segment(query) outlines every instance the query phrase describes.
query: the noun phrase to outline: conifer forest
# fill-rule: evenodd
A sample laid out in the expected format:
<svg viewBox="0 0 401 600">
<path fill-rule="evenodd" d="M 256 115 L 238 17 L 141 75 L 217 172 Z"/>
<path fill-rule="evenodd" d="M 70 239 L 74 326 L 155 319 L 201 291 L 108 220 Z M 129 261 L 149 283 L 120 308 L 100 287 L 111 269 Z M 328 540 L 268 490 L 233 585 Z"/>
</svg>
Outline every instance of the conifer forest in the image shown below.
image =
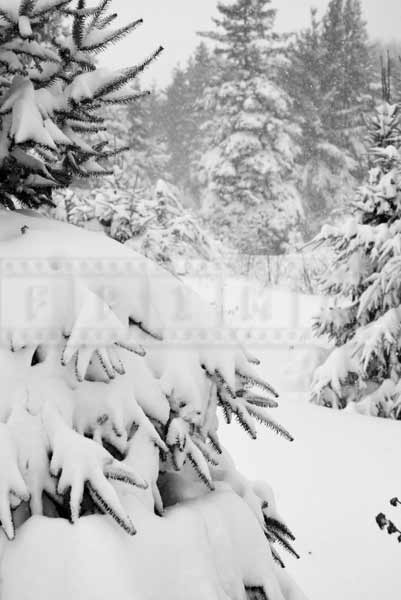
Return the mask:
<svg viewBox="0 0 401 600">
<path fill-rule="evenodd" d="M 392 0 L 289 0 L 0 0 L 0 600 L 400 600 L 401 486 L 398 462 L 401 452 L 401 38 L 401 7 Z"/>
</svg>

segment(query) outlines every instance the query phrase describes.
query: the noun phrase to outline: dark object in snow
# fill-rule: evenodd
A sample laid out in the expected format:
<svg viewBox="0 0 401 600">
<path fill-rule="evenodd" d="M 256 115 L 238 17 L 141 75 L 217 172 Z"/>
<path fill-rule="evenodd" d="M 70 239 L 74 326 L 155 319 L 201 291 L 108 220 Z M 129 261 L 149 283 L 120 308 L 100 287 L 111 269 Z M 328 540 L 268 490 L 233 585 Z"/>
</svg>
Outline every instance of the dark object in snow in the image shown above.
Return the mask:
<svg viewBox="0 0 401 600">
<path fill-rule="evenodd" d="M 268 600 L 268 599 L 265 592 L 262 587 L 247 587 L 245 588 L 248 600 Z"/>
<path fill-rule="evenodd" d="M 384 531 L 384 530 L 390 535 L 397 533 L 398 534 L 397 539 L 398 542 L 401 543 L 401 530 L 390 520 L 386 517 L 384 513 L 379 513 L 376 517 L 376 522 L 380 529 Z M 394 507 L 396 505 L 392 501 L 398 499 L 393 498 L 391 502 Z"/>
<path fill-rule="evenodd" d="M 387 519 L 383 513 L 379 513 L 376 517 L 376 522 L 379 527 L 379 528 L 383 530 L 387 525 Z"/>
</svg>

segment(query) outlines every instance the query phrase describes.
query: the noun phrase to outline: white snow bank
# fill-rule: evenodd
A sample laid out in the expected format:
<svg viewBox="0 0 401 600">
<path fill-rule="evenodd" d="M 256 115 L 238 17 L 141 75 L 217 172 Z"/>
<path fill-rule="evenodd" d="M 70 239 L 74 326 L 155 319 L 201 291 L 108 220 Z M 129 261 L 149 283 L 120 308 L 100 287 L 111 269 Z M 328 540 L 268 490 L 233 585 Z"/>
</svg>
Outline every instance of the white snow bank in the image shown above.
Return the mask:
<svg viewBox="0 0 401 600">
<path fill-rule="evenodd" d="M 230 448 L 237 467 L 249 478 L 263 479 L 268 472 L 270 482 L 276 491 L 280 510 L 297 537 L 296 546 L 302 559 L 287 565 L 289 569 L 310 600 L 395 600 L 401 597 L 401 582 L 398 576 L 401 551 L 396 541 L 379 530 L 375 522 L 375 515 L 383 510 L 397 523 L 401 523 L 401 512 L 389 505 L 389 499 L 398 494 L 400 488 L 398 463 L 401 450 L 400 423 L 396 422 L 330 410 L 309 404 L 307 394 L 285 394 L 279 399 L 280 405 L 273 415 L 286 425 L 295 438 L 295 442 L 289 446 L 279 438 L 262 436 L 252 443 L 235 430 L 225 427 L 221 435 L 222 442 Z M 273 374 L 272 382 L 280 390 L 287 385 L 287 377 L 280 373 L 282 354 L 275 349 L 268 349 L 264 354 L 261 369 Z M 287 368 L 295 379 L 299 378 L 297 361 L 293 360 Z"/>
<path fill-rule="evenodd" d="M 120 600 L 189 600 L 245 600 L 244 584 L 252 586 L 265 585 L 270 600 L 305 600 L 302 594 L 282 573 L 278 584 L 276 577 L 262 580 L 259 575 L 273 570 L 271 553 L 255 517 L 243 501 L 231 492 L 216 492 L 200 500 L 190 501 L 168 510 L 163 519 L 152 515 L 139 504 L 135 507 L 135 519 L 141 523 L 141 533 L 133 538 L 124 535 L 105 517 L 85 517 L 72 527 L 67 521 L 34 517 L 21 528 L 15 542 L 7 544 L 1 560 L 2 600 L 109 600 L 114 597 Z M 271 569 L 265 569 L 270 562 Z"/>
</svg>

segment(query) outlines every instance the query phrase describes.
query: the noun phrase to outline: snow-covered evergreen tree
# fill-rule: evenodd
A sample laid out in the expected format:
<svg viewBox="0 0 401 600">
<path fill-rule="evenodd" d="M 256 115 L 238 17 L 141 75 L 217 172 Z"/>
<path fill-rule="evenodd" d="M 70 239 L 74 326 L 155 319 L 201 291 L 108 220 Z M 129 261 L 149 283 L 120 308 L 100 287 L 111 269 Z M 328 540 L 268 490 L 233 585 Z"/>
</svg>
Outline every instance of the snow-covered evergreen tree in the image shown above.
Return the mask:
<svg viewBox="0 0 401 600">
<path fill-rule="evenodd" d="M 322 43 L 325 55 L 322 67 L 322 78 L 323 92 L 327 97 L 327 112 L 325 125 L 328 129 L 331 141 L 340 147 L 350 150 L 356 145 L 357 155 L 360 150 L 360 141 L 358 144 L 358 128 L 361 124 L 361 113 L 368 107 L 371 99 L 372 69 L 366 24 L 363 19 L 360 0 L 330 0 L 327 10 L 323 18 L 322 29 Z"/>
<path fill-rule="evenodd" d="M 321 23 L 317 20 L 317 10 L 311 10 L 311 25 L 299 33 L 290 48 L 290 63 L 284 78 L 287 90 L 293 99 L 295 117 L 298 121 L 302 132 L 300 143 L 301 151 L 296 162 L 302 167 L 299 187 L 305 215 L 304 225 L 306 237 L 317 232 L 333 210 L 346 207 L 357 184 L 356 176 L 357 162 L 351 152 L 332 138 L 329 122 L 333 108 L 331 99 L 333 88 L 326 89 L 323 81 L 327 54 L 322 41 Z"/>
<path fill-rule="evenodd" d="M 127 93 L 121 88 L 149 63 L 117 73 L 95 68 L 90 55 L 136 27 L 134 23 L 116 30 L 109 28 L 114 19 L 107 0 L 89 6 L 82 0 L 72 9 L 70 0 L 0 0 L 0 12 L 6 23 L 0 51 L 18 71 L 13 78 L 6 68 L 2 74 L 3 94 L 0 100 L 2 143 L 0 254 L 2 262 L 2 324 L 0 354 L 0 506 L 2 571 L 0 593 L 10 600 L 25 598 L 98 599 L 141 597 L 183 600 L 191 588 L 191 600 L 234 596 L 275 600 L 302 600 L 303 596 L 284 571 L 275 566 L 277 543 L 292 552 L 293 535 L 279 517 L 269 485 L 249 481 L 238 473 L 227 452 L 219 445 L 217 411 L 219 407 L 228 421 L 234 417 L 254 439 L 258 421 L 290 440 L 292 436 L 269 416 L 278 395 L 256 372 L 254 359 L 216 319 L 212 311 L 177 278 L 113 239 L 26 211 L 12 210 L 19 202 L 32 207 L 52 199 L 49 188 L 68 184 L 75 174 L 100 174 L 97 161 L 108 157 L 103 147 L 95 149 L 84 140 L 101 124 L 95 112 L 107 101 L 127 102 Z M 36 42 L 35 33 L 58 10 L 73 17 L 72 38 L 51 49 Z M 175 577 L 177 555 L 182 560 L 180 577 Z M 132 541 L 122 534 L 136 535 L 145 541 Z M 25 565 L 24 578 L 13 563 Z"/>
<path fill-rule="evenodd" d="M 215 243 L 209 234 L 202 227 L 197 216 L 180 202 L 178 189 L 161 179 L 152 187 L 146 186 L 136 174 L 135 167 L 126 170 L 127 164 L 123 158 L 122 162 L 123 168 L 116 166 L 114 177 L 110 177 L 103 181 L 103 186 L 96 185 L 92 189 L 75 187 L 58 195 L 58 206 L 54 213 L 54 217 L 91 230 L 103 230 L 111 237 L 121 243 L 126 243 L 136 251 L 160 264 L 173 273 L 183 266 L 182 262 L 197 259 L 213 262 L 220 257 Z"/>
<path fill-rule="evenodd" d="M 380 105 L 369 122 L 371 151 L 371 167 L 367 181 L 360 189 L 354 203 L 356 216 L 344 226 L 334 227 L 326 225 L 316 239 L 316 244 L 330 244 L 336 252 L 336 260 L 324 283 L 324 291 L 333 297 L 333 302 L 323 310 L 315 324 L 317 334 L 326 335 L 335 342 L 335 348 L 325 364 L 316 371 L 313 388 L 313 398 L 315 402 L 343 409 L 348 403 L 355 402 L 354 409 L 369 414 L 394 418 L 400 418 L 400 381 L 401 369 L 399 335 L 401 326 L 400 307 L 400 286 L 401 185 L 400 176 L 401 158 L 400 154 L 401 138 L 399 106 L 390 104 L 388 100 Z"/>
<path fill-rule="evenodd" d="M 68 8 L 71 2 L 61 1 L 50 2 L 17 2 L 5 3 L 2 15 L 6 24 L 2 31 L 0 74 L 4 93 L 1 110 L 2 130 L 0 165 L 1 176 L 0 193 L 2 203 L 12 208 L 16 202 L 31 208 L 50 201 L 51 190 L 56 187 L 69 185 L 75 177 L 88 177 L 107 173 L 107 169 L 98 162 L 116 154 L 123 149 L 108 149 L 105 141 L 89 144 L 83 135 L 102 131 L 104 119 L 98 112 L 104 105 L 126 103 L 136 98 L 136 93 L 126 92 L 126 84 L 133 80 L 160 52 L 160 48 L 142 63 L 118 72 L 95 68 L 95 54 L 141 25 L 139 20 L 117 29 L 112 29 L 113 15 L 104 16 L 108 3 L 88 9 L 84 0 L 80 0 L 77 10 Z M 73 17 L 72 38 L 62 37 L 51 42 L 38 43 L 37 30 L 43 34 L 43 25 L 57 10 Z"/>
<path fill-rule="evenodd" d="M 211 239 L 198 223 L 198 219 L 182 206 L 178 198 L 179 194 L 177 189 L 163 181 L 159 180 L 154 188 L 152 196 L 135 207 L 130 219 L 131 229 L 131 235 L 128 244 L 134 249 L 157 262 L 169 270 L 175 272 L 177 268 L 177 260 L 182 259 L 202 259 L 206 261 L 216 260 L 218 253 Z"/>
<path fill-rule="evenodd" d="M 231 4 L 218 3 L 219 16 L 214 20 L 217 30 L 202 34 L 216 43 L 217 73 L 203 100 L 213 116 L 206 126 L 206 151 L 201 162 L 206 175 L 207 188 L 204 197 L 208 219 L 219 236 L 234 243 L 247 253 L 283 251 L 288 238 L 289 228 L 297 222 L 300 214 L 300 199 L 296 188 L 297 174 L 295 159 L 299 151 L 297 140 L 300 129 L 291 121 L 291 101 L 279 84 L 279 71 L 283 60 L 281 39 L 274 31 L 275 11 L 268 0 L 237 0 Z"/>
<path fill-rule="evenodd" d="M 171 83 L 166 90 L 166 96 L 163 108 L 165 116 L 164 126 L 166 137 L 168 151 L 170 156 L 169 169 L 172 174 L 174 181 L 184 189 L 188 187 L 191 150 L 194 131 L 192 126 L 195 107 L 194 104 L 195 99 L 191 91 L 187 70 L 177 66 L 173 73 L 173 78 Z"/>
<path fill-rule="evenodd" d="M 176 161 L 175 155 L 181 156 L 181 176 L 174 180 L 185 190 L 199 209 L 202 192 L 202 185 L 198 176 L 199 161 L 204 145 L 203 127 L 210 117 L 210 111 L 202 104 L 202 99 L 212 80 L 215 72 L 215 61 L 205 42 L 201 42 L 192 54 L 185 69 L 185 76 L 186 86 L 183 90 L 178 100 L 182 111 L 181 115 L 171 111 L 173 118 L 175 113 L 179 122 L 182 117 L 182 113 L 186 114 L 179 125 L 178 122 L 174 131 L 170 124 L 170 134 L 168 139 L 173 138 L 177 149 L 171 156 L 171 171 Z M 174 106 L 174 96 L 173 91 L 178 81 L 174 79 L 167 93 L 167 100 L 166 107 L 168 111 L 170 104 Z M 185 127 L 181 128 L 184 123 Z"/>
<path fill-rule="evenodd" d="M 126 134 L 130 152 L 123 155 L 121 165 L 124 170 L 130 172 L 132 179 L 140 185 L 148 188 L 155 185 L 158 179 L 165 178 L 168 171 L 169 156 L 166 144 L 162 136 L 158 133 L 154 117 L 157 106 L 157 92 L 154 88 L 151 93 L 144 93 L 144 97 L 140 102 L 132 103 L 127 107 L 129 128 Z M 132 164 L 123 163 L 124 159 Z M 124 127 L 124 121 L 120 124 Z"/>
<path fill-rule="evenodd" d="M 366 26 L 362 18 L 360 0 L 332 0 L 328 5 L 322 20 L 318 18 L 317 10 L 312 10 L 310 26 L 298 34 L 290 47 L 290 63 L 284 74 L 285 86 L 294 103 L 294 116 L 301 126 L 302 134 L 300 142 L 301 150 L 298 160 L 302 170 L 299 187 L 306 216 L 305 223 L 307 237 L 316 234 L 333 209 L 338 214 L 348 209 L 355 188 L 362 180 L 366 162 L 366 153 L 363 140 L 366 133 L 362 114 L 371 108 L 373 72 L 371 55 Z"/>
<path fill-rule="evenodd" d="M 129 220 L 134 221 L 136 216 L 141 222 L 141 215 L 136 213 L 140 203 L 145 200 L 148 207 L 158 180 L 166 176 L 168 157 L 165 144 L 158 137 L 152 121 L 153 97 L 147 92 L 142 92 L 138 85 L 132 88 L 135 100 L 127 105 L 108 105 L 103 108 L 104 132 L 97 133 L 101 141 L 106 141 L 117 154 L 113 157 L 108 157 L 107 164 L 110 170 L 107 177 L 86 179 L 80 178 L 75 181 L 72 189 L 60 189 L 53 197 L 56 207 L 51 213 L 58 218 L 80 226 L 94 225 L 93 219 L 98 219 L 106 228 L 107 232 L 126 229 L 125 235 L 118 234 L 111 236 L 120 241 L 125 241 L 132 237 L 131 227 L 123 224 L 127 211 L 131 216 Z M 115 227 L 111 229 L 111 222 L 113 218 L 117 219 Z M 119 148 L 127 150 L 120 153 Z"/>
</svg>

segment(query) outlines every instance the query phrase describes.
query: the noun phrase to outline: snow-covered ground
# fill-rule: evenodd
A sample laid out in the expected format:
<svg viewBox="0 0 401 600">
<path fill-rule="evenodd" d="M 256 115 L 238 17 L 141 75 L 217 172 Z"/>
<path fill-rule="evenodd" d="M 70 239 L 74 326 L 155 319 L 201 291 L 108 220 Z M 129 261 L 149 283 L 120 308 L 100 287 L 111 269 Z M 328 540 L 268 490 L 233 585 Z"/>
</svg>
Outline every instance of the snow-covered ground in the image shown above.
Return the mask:
<svg viewBox="0 0 401 600">
<path fill-rule="evenodd" d="M 401 596 L 401 582 L 398 574 L 401 558 L 401 547 L 396 540 L 379 531 L 374 519 L 375 515 L 384 509 L 386 513 L 401 521 L 401 512 L 389 507 L 388 500 L 400 491 L 399 458 L 401 454 L 400 423 L 343 413 L 314 406 L 307 402 L 306 394 L 285 391 L 285 382 L 275 375 L 280 369 L 282 355 L 271 349 L 264 352 L 262 369 L 282 392 L 279 409 L 273 415 L 289 429 L 296 439 L 292 445 L 262 429 L 257 441 L 250 440 L 238 428 L 225 427 L 222 438 L 224 443 L 229 448 L 240 470 L 250 478 L 267 479 L 275 489 L 280 510 L 297 535 L 297 547 L 303 557 L 297 562 L 285 557 L 291 572 L 310 600 L 398 600 Z"/>
<path fill-rule="evenodd" d="M 293 323 L 287 322 L 287 344 L 283 333 L 280 343 L 275 344 L 269 339 L 265 347 L 258 343 L 253 350 L 262 360 L 261 370 L 281 393 L 280 406 L 273 414 L 295 436 L 295 442 L 291 444 L 261 428 L 258 441 L 251 440 L 237 427 L 224 427 L 222 441 L 230 450 L 240 470 L 251 478 L 268 480 L 275 490 L 280 510 L 297 536 L 297 548 L 302 555 L 298 562 L 285 555 L 286 564 L 310 600 L 398 600 L 401 596 L 401 580 L 397 573 L 401 562 L 401 544 L 379 530 L 375 522 L 375 515 L 382 511 L 401 523 L 401 511 L 391 507 L 388 502 L 391 497 L 401 494 L 399 459 L 401 455 L 401 423 L 324 409 L 308 403 L 307 387 L 309 374 L 323 350 L 309 344 L 292 343 Z M 276 303 L 276 309 L 271 312 L 270 325 L 277 324 L 285 330 L 285 320 L 291 319 L 291 308 L 298 303 L 287 292 L 260 290 L 252 292 L 260 305 Z M 297 326 L 304 331 L 319 303 L 318 299 L 300 298 L 298 304 L 303 308 Z M 238 314 L 238 285 L 227 283 L 226 293 L 234 307 L 233 316 Z M 195 286 L 206 296 L 214 286 Z"/>
</svg>

